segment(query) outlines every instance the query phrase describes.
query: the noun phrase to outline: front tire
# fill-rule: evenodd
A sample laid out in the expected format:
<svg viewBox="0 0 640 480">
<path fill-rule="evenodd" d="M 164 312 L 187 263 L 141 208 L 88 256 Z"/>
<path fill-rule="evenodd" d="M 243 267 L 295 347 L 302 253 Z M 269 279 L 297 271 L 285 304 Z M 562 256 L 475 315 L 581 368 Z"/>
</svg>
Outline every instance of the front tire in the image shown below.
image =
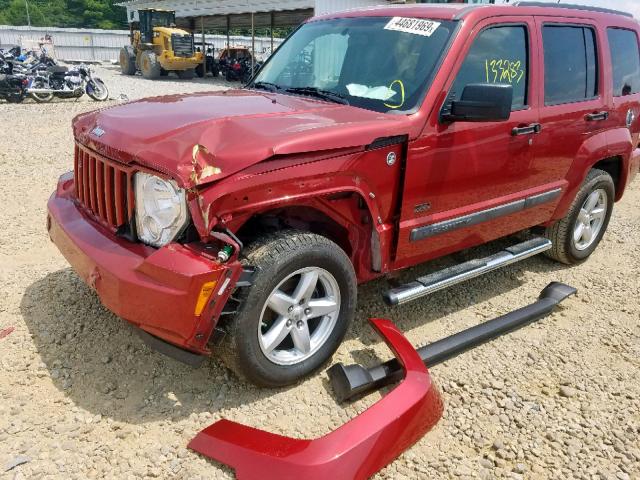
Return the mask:
<svg viewBox="0 0 640 480">
<path fill-rule="evenodd" d="M 225 364 L 240 376 L 260 386 L 279 387 L 292 384 L 312 373 L 328 360 L 340 344 L 354 315 L 357 296 L 356 276 L 350 259 L 340 247 L 325 237 L 309 233 L 289 231 L 270 236 L 247 247 L 245 263 L 256 268 L 253 285 L 240 295 L 242 302 L 238 312 L 225 327 L 226 332 L 219 350 Z"/>
<path fill-rule="evenodd" d="M 135 56 L 135 52 L 131 46 L 127 45 L 120 50 L 119 59 L 120 66 L 122 74 L 127 75 L 133 75 L 136 73 Z"/>
<path fill-rule="evenodd" d="M 140 57 L 140 67 L 142 75 L 145 79 L 156 79 L 160 77 L 161 71 L 161 67 L 156 55 L 156 54 L 150 51 L 143 51 Z"/>
<path fill-rule="evenodd" d="M 88 82 L 85 90 L 86 90 L 87 95 L 96 101 L 106 101 L 109 96 L 109 91 L 107 87 L 101 79 L 96 78 Z"/>
<path fill-rule="evenodd" d="M 607 172 L 597 169 L 592 169 L 587 176 L 579 190 L 565 217 L 546 229 L 545 236 L 551 240 L 553 244 L 552 249 L 547 251 L 546 255 L 555 260 L 568 265 L 579 264 L 586 260 L 595 250 L 601 241 L 608 226 L 612 212 L 615 199 L 615 186 L 612 178 Z"/>
</svg>

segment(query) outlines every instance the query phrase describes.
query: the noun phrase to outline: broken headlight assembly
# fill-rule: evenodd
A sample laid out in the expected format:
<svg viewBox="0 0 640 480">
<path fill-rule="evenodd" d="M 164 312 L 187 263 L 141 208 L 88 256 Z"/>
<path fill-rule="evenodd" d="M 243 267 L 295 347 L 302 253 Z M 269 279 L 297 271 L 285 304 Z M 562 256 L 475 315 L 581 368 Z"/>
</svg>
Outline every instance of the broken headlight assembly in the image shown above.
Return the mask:
<svg viewBox="0 0 640 480">
<path fill-rule="evenodd" d="M 139 240 L 151 246 L 162 247 L 175 239 L 187 225 L 189 217 L 186 201 L 186 194 L 184 189 L 178 187 L 174 180 L 166 180 L 154 175 L 142 172 L 137 172 L 134 178 L 135 200 L 135 218 L 137 235 Z"/>
</svg>

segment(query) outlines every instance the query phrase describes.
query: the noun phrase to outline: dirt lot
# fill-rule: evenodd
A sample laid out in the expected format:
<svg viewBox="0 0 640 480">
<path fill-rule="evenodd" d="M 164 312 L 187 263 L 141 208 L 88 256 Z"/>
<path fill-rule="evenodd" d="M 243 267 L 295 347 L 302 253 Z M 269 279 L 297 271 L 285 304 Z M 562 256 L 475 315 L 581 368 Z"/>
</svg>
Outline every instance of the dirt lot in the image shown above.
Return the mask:
<svg viewBox="0 0 640 480">
<path fill-rule="evenodd" d="M 0 478 L 232 478 L 231 471 L 184 448 L 197 431 L 222 417 L 288 435 L 313 438 L 334 429 L 378 399 L 379 393 L 345 407 L 336 404 L 328 389 L 324 371 L 294 388 L 275 391 L 259 390 L 239 381 L 214 360 L 195 371 L 149 350 L 127 324 L 103 309 L 95 295 L 81 282 L 49 240 L 45 228 L 45 205 L 59 175 L 72 167 L 71 120 L 77 113 L 102 106 L 87 99 L 49 104 L 0 105 L 0 221 L 0 329 L 16 327 L 0 344 Z M 368 316 L 386 316 L 395 320 L 417 346 L 531 302 L 549 281 L 560 280 L 578 287 L 579 294 L 542 322 L 496 341 L 432 370 L 446 402 L 446 415 L 437 428 L 376 477 L 380 479 L 469 477 L 619 479 L 640 478 L 640 209 L 640 182 L 636 182 L 616 209 L 605 241 L 588 263 L 570 269 L 539 257 L 396 309 L 384 307 L 380 295 L 386 283 L 380 280 L 361 287 L 358 317 L 334 361 L 372 361 L 391 356 L 365 322 Z M 120 76 L 111 69 L 98 70 L 117 99 L 124 92 L 130 99 L 171 92 L 225 88 L 224 82 L 167 80 L 154 82 Z M 430 263 L 402 276 L 407 279 L 438 267 Z M 496 250 L 496 244 L 439 263 L 450 263 L 462 257 Z"/>
</svg>

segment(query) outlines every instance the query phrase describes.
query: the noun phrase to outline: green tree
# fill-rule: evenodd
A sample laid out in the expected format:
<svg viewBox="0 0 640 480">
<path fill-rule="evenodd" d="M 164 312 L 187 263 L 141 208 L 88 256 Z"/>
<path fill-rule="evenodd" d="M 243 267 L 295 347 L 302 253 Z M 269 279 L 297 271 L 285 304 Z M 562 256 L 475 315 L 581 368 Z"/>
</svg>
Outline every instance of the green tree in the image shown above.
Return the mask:
<svg viewBox="0 0 640 480">
<path fill-rule="evenodd" d="M 15 25 L 27 25 L 26 1 L 28 2 L 31 24 L 35 26 L 90 28 L 114 29 L 127 27 L 126 16 L 126 9 L 115 5 L 113 0 L 0 0 L 0 24 Z"/>
</svg>

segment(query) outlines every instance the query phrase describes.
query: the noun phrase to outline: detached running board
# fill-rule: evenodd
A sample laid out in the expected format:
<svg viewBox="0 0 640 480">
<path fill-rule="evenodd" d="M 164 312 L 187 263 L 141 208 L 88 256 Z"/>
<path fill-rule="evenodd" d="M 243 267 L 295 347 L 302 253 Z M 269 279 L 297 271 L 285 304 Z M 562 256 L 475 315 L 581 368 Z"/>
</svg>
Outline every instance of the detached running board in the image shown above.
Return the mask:
<svg viewBox="0 0 640 480">
<path fill-rule="evenodd" d="M 433 293 L 437 291 L 476 277 L 497 269 L 531 257 L 550 249 L 553 243 L 549 240 L 537 237 L 506 249 L 498 253 L 482 259 L 476 259 L 441 270 L 419 278 L 413 282 L 391 289 L 383 294 L 384 301 L 390 305 L 400 305 Z"/>
<path fill-rule="evenodd" d="M 430 344 L 417 350 L 422 361 L 430 368 L 462 353 L 515 330 L 542 318 L 550 313 L 559 303 L 577 292 L 575 288 L 559 282 L 551 282 L 541 293 L 538 300 L 534 303 Z M 367 370 L 359 364 L 345 365 L 339 363 L 331 367 L 328 371 L 329 378 L 337 399 L 341 402 L 354 398 L 392 383 L 401 378 L 403 370 L 397 360 L 391 360 Z"/>
</svg>

